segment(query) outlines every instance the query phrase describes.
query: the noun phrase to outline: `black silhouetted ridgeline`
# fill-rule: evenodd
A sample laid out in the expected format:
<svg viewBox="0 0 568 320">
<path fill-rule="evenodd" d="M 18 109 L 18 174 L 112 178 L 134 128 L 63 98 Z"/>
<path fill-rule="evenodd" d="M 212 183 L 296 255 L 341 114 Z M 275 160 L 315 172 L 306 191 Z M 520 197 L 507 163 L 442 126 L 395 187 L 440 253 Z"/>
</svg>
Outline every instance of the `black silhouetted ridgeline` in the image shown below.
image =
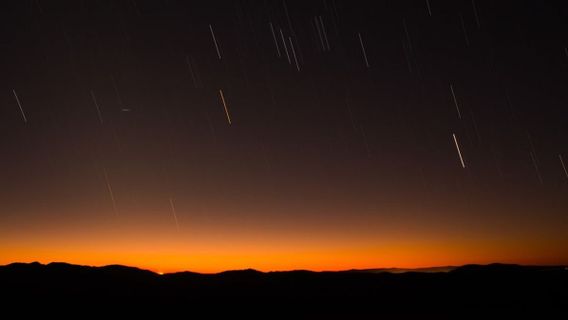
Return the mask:
<svg viewBox="0 0 568 320">
<path fill-rule="evenodd" d="M 45 265 L 37 263 L 16 263 L 0 267 L 0 280 L 4 306 L 49 304 L 53 308 L 72 305 L 98 309 L 108 307 L 134 308 L 139 311 L 149 308 L 164 308 L 169 311 L 180 310 L 247 313 L 270 309 L 278 314 L 309 315 L 316 318 L 385 315 L 405 317 L 445 315 L 451 317 L 477 316 L 501 314 L 505 316 L 534 314 L 540 315 L 558 312 L 568 316 L 568 270 L 564 267 L 548 267 L 495 264 L 489 265 L 471 265 L 407 271 L 396 269 L 353 270 L 336 272 L 291 271 L 265 273 L 253 270 L 228 271 L 216 274 L 204 274 L 184 272 L 161 275 L 145 270 L 117 265 L 93 267 L 56 263 Z"/>
</svg>

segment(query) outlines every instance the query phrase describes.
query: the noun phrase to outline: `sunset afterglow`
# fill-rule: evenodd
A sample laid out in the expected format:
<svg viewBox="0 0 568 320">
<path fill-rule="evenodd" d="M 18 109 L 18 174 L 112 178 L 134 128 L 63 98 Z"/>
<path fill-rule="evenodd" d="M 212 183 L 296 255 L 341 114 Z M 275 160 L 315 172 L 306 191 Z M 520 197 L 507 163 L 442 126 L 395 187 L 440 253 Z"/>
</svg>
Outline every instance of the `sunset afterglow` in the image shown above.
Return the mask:
<svg viewBox="0 0 568 320">
<path fill-rule="evenodd" d="M 491 1 L 247 1 L 13 1 L 2 10 L 4 32 L 0 38 L 0 266 L 16 262 L 60 262 L 97 266 L 120 264 L 166 273 L 186 270 L 207 273 L 250 268 L 265 271 L 305 269 L 328 270 L 453 266 L 499 262 L 534 265 L 568 265 L 568 29 L 562 11 L 539 3 L 512 5 Z"/>
</svg>

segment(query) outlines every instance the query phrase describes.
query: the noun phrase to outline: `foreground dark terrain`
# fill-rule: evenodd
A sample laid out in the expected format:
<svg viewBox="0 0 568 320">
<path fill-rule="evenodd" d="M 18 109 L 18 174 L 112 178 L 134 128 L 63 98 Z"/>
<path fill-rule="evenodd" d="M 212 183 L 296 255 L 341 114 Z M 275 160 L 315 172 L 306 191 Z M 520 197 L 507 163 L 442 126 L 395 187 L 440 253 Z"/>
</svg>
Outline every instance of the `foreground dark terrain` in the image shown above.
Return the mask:
<svg viewBox="0 0 568 320">
<path fill-rule="evenodd" d="M 134 313 L 152 311 L 219 314 L 224 313 L 235 315 L 259 315 L 268 318 L 283 316 L 294 318 L 376 318 L 386 314 L 390 318 L 426 318 L 435 317 L 464 318 L 486 318 L 498 315 L 506 317 L 532 315 L 541 318 L 566 318 L 568 303 L 568 270 L 564 267 L 541 267 L 494 264 L 485 266 L 469 265 L 450 269 L 446 272 L 436 272 L 440 269 L 407 272 L 372 270 L 362 270 L 335 272 L 319 272 L 299 271 L 262 273 L 254 270 L 231 271 L 215 274 L 202 274 L 187 272 L 159 275 L 152 272 L 123 266 L 89 267 L 58 263 L 43 265 L 38 263 L 24 264 L 18 263 L 0 267 L 0 285 L 2 293 L 2 306 L 16 308 L 21 312 L 64 312 L 77 307 L 94 312 L 115 308 Z"/>
</svg>

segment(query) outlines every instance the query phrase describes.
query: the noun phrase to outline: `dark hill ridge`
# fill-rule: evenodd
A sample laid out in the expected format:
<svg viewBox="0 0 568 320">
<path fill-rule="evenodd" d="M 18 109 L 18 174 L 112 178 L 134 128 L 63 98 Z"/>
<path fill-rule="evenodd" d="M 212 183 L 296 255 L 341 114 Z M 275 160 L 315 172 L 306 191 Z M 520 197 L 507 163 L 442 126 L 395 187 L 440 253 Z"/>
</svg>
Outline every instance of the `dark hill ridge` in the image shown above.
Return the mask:
<svg viewBox="0 0 568 320">
<path fill-rule="evenodd" d="M 0 266 L 0 272 L 10 271 L 41 270 L 76 271 L 80 270 L 87 271 L 101 271 L 112 273 L 123 273 L 151 275 L 165 277 L 173 275 L 210 276 L 214 275 L 230 277 L 233 276 L 257 276 L 265 274 L 277 274 L 288 273 L 292 274 L 343 273 L 391 273 L 395 274 L 406 273 L 423 273 L 474 272 L 496 272 L 500 271 L 504 272 L 517 271 L 541 271 L 568 270 L 568 266 L 539 266 L 495 263 L 485 265 L 471 264 L 460 266 L 449 266 L 414 268 L 388 268 L 366 269 L 353 269 L 338 271 L 318 271 L 302 270 L 276 271 L 264 272 L 253 269 L 233 270 L 229 270 L 213 274 L 187 271 L 168 273 L 162 275 L 148 270 L 116 264 L 97 267 L 95 266 L 76 265 L 62 262 L 54 262 L 46 264 L 42 264 L 38 262 L 26 263 L 16 263 Z"/>
<path fill-rule="evenodd" d="M 190 309 L 210 312 L 245 311 L 267 309 L 293 313 L 307 310 L 313 314 L 329 316 L 350 315 L 389 315 L 416 316 L 445 314 L 458 316 L 465 310 L 469 312 L 504 312 L 508 315 L 550 311 L 567 313 L 568 289 L 568 270 L 562 266 L 526 266 L 502 264 L 480 265 L 469 265 L 453 268 L 430 268 L 422 272 L 415 270 L 388 272 L 389 269 L 355 270 L 332 272 L 314 272 L 302 270 L 278 272 L 261 272 L 251 269 L 221 272 L 216 274 L 206 274 L 183 272 L 160 275 L 150 271 L 117 265 L 98 267 L 79 266 L 63 263 L 52 263 L 45 265 L 37 263 L 16 263 L 0 267 L 0 284 L 4 305 L 9 306 L 24 303 L 31 305 L 46 303 L 52 307 L 63 306 L 63 302 L 86 307 L 118 307 L 134 306 L 138 310 L 153 308 L 172 310 Z"/>
</svg>

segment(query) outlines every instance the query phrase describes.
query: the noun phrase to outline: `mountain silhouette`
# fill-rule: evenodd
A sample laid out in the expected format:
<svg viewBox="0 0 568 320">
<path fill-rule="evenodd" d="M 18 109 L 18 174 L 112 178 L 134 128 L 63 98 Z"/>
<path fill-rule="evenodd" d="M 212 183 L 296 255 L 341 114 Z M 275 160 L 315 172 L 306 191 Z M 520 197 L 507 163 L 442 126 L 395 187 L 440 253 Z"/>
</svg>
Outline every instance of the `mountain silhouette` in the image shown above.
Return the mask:
<svg viewBox="0 0 568 320">
<path fill-rule="evenodd" d="M 130 312 L 144 312 L 149 309 L 169 312 L 189 310 L 193 313 L 222 314 L 229 311 L 234 314 L 277 316 L 320 318 L 359 318 L 387 316 L 391 318 L 439 317 L 460 318 L 476 315 L 503 315 L 508 317 L 533 313 L 540 316 L 554 312 L 566 315 L 568 298 L 568 270 L 562 266 L 525 266 L 504 264 L 468 265 L 457 267 L 429 268 L 424 271 L 396 269 L 378 269 L 329 272 L 294 271 L 262 272 L 250 269 L 208 274 L 181 272 L 161 275 L 150 271 L 118 265 L 99 267 L 80 266 L 64 263 L 51 263 L 46 265 L 35 263 L 15 263 L 0 267 L 0 279 L 3 305 L 15 307 L 24 304 L 28 306 L 48 305 L 52 310 L 65 309 L 71 306 L 97 310 L 121 308 Z"/>
</svg>

